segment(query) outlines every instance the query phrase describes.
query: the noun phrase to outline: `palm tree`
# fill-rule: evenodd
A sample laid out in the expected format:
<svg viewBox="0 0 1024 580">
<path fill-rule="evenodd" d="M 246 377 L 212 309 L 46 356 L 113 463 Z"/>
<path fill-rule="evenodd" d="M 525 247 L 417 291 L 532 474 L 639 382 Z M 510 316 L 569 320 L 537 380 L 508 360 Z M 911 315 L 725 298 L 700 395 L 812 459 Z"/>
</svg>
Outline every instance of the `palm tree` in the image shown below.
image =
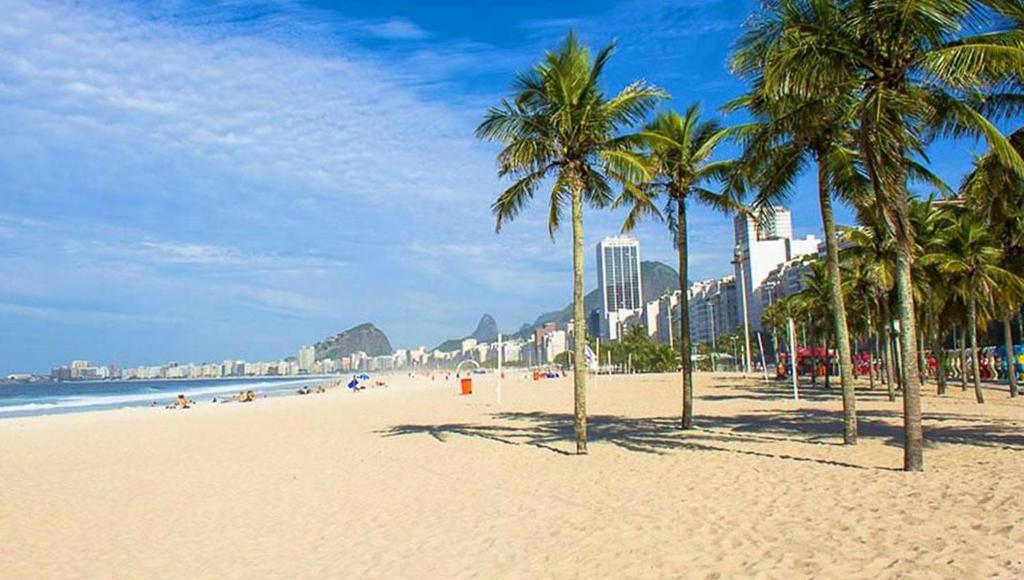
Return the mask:
<svg viewBox="0 0 1024 580">
<path fill-rule="evenodd" d="M 514 96 L 489 110 L 476 132 L 478 138 L 501 142 L 505 147 L 497 156 L 499 177 L 512 177 L 515 181 L 492 205 L 498 232 L 506 222 L 517 217 L 538 188 L 551 180 L 548 228 L 552 238 L 560 224 L 565 205 L 570 205 L 573 246 L 573 361 L 583 361 L 586 340 L 583 289 L 584 262 L 583 207 L 585 202 L 596 207 L 607 206 L 613 199 L 612 182 L 627 184 L 645 180 L 647 174 L 641 158 L 634 152 L 635 137 L 623 133 L 642 121 L 665 95 L 661 90 L 641 82 L 632 83 L 615 96 L 607 97 L 600 86 L 601 76 L 615 46 L 609 45 L 594 56 L 571 32 L 557 51 L 547 53 L 544 59 L 531 70 L 518 76 L 513 84 Z M 574 410 L 577 454 L 587 454 L 586 382 L 585 365 L 574 366 Z"/>
<path fill-rule="evenodd" d="M 877 357 L 876 346 L 873 339 L 875 335 L 875 327 L 873 313 L 876 309 L 874 297 L 876 287 L 869 265 L 861 261 L 848 260 L 848 256 L 840 252 L 843 263 L 844 300 L 849 316 L 848 322 L 852 339 L 862 341 L 868 344 L 869 389 L 874 391 L 875 385 L 874 364 Z"/>
<path fill-rule="evenodd" d="M 833 302 L 831 294 L 833 283 L 827 264 L 816 260 L 808 260 L 806 264 L 807 270 L 802 280 L 803 288 L 792 296 L 796 307 L 808 321 L 808 331 L 811 338 L 810 344 L 814 343 L 815 338 L 819 339 L 827 361 L 830 342 L 830 338 L 834 336 L 835 330 L 831 322 L 834 318 L 831 312 Z M 812 384 L 814 384 L 817 371 L 818 358 L 814 354 L 814 372 L 812 372 Z M 827 389 L 828 379 L 830 373 L 826 372 L 825 379 Z"/>
<path fill-rule="evenodd" d="M 979 322 L 979 301 L 985 306 L 994 305 L 1001 295 L 1013 294 L 1020 295 L 1024 290 L 1024 279 L 1001 267 L 1004 253 L 997 239 L 992 235 L 984 215 L 969 211 L 950 212 L 944 221 L 935 250 L 921 257 L 922 263 L 933 264 L 946 281 L 961 297 L 967 304 L 967 325 L 973 362 L 972 376 L 977 402 L 984 403 L 984 394 L 981 388 L 978 360 L 979 356 L 977 329 Z"/>
<path fill-rule="evenodd" d="M 631 231 L 645 215 L 665 221 L 674 238 L 678 254 L 680 294 L 680 345 L 683 394 L 681 427 L 685 429 L 693 428 L 693 371 L 692 367 L 688 291 L 687 203 L 690 198 L 724 212 L 741 210 L 742 206 L 736 201 L 735 162 L 730 160 L 711 161 L 716 148 L 730 133 L 714 120 L 702 120 L 699 104 L 692 104 L 682 116 L 674 112 L 662 112 L 640 133 L 647 152 L 646 159 L 652 178 L 639 189 L 626 188 L 618 203 L 630 207 L 622 231 Z M 719 192 L 708 188 L 708 182 L 727 181 L 732 184 L 731 189 Z M 663 209 L 659 211 L 659 198 L 663 198 Z"/>
<path fill-rule="evenodd" d="M 1019 36 L 1020 22 L 1008 19 L 991 22 L 998 29 L 965 35 L 973 18 L 987 9 L 985 4 L 1015 6 L 1012 2 L 993 0 L 850 0 L 839 4 L 841 16 L 822 25 L 785 29 L 782 33 L 788 40 L 783 55 L 770 62 L 764 73 L 764 86 L 772 94 L 810 97 L 859 82 L 858 147 L 877 199 L 877 204 L 895 241 L 897 256 L 896 280 L 904 376 L 904 470 L 923 470 L 923 435 L 921 420 L 919 376 L 911 370 L 917 365 L 917 332 L 914 308 L 912 276 L 915 248 L 909 214 L 908 169 L 905 159 L 920 151 L 933 134 L 985 136 L 997 156 L 1017 173 L 1024 174 L 1024 161 L 1009 145 L 1004 137 L 972 103 L 975 99 L 986 103 L 985 113 L 991 115 L 999 105 L 1011 106 L 989 97 L 1007 81 L 1017 80 L 1024 63 L 1024 49 Z M 768 14 L 803 9 L 812 0 L 780 0 L 765 4 Z"/>
<path fill-rule="evenodd" d="M 844 234 L 845 247 L 841 253 L 844 261 L 863 270 L 864 277 L 870 282 L 868 300 L 873 306 L 875 324 L 876 342 L 879 346 L 889 401 L 895 401 L 895 377 L 891 333 L 892 326 L 891 305 L 891 296 L 895 283 L 895 251 L 892 242 L 880 220 L 869 211 L 862 211 L 860 218 L 862 226 L 848 230 Z"/>
<path fill-rule="evenodd" d="M 1024 178 L 1007 168 L 991 150 L 975 162 L 975 168 L 965 179 L 960 193 L 972 207 L 976 207 L 985 213 L 997 239 L 1001 240 L 1004 253 L 1004 269 L 1012 271 L 1024 271 Z M 1011 397 L 1017 397 L 1019 390 L 1014 364 L 1012 333 L 1012 317 L 1019 314 L 1021 299 L 1011 294 L 1002 296 L 1001 310 L 1005 348 L 1007 352 L 1007 368 Z M 1024 127 L 1014 132 L 1010 137 L 1010 142 L 1019 153 L 1024 153 Z"/>
<path fill-rule="evenodd" d="M 788 198 L 798 176 L 811 161 L 817 166 L 818 199 L 825 239 L 831 315 L 838 353 L 844 417 L 844 444 L 857 443 L 857 425 L 851 343 L 843 294 L 838 244 L 832 197 L 836 194 L 847 200 L 863 195 L 868 188 L 867 180 L 859 171 L 849 135 L 854 122 L 855 83 L 836 83 L 831 89 L 803 95 L 773 93 L 765 88 L 764 77 L 775 61 L 784 57 L 792 41 L 785 31 L 807 27 L 826 28 L 836 26 L 843 16 L 839 7 L 831 2 L 789 3 L 777 12 L 767 11 L 741 38 L 732 56 L 732 70 L 752 83 L 751 92 L 726 106 L 730 109 L 745 108 L 756 120 L 745 131 L 747 137 L 743 157 L 746 163 L 754 166 L 759 192 L 753 204 L 755 208 L 769 207 Z"/>
</svg>

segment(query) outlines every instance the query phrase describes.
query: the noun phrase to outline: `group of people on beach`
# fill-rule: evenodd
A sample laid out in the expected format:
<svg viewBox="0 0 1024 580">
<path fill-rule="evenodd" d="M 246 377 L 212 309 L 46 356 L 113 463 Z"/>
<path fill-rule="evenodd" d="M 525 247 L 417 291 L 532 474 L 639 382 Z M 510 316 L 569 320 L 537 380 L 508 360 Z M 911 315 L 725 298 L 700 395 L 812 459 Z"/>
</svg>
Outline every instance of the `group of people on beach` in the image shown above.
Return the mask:
<svg viewBox="0 0 1024 580">
<path fill-rule="evenodd" d="M 359 375 L 354 375 L 346 384 L 342 378 L 325 385 L 321 384 L 314 388 L 306 385 L 296 391 L 298 395 L 319 394 L 326 393 L 328 389 L 340 386 L 344 383 L 350 392 L 357 392 L 366 389 L 368 385 L 372 387 L 387 387 L 386 381 L 378 380 L 371 383 L 365 375 L 361 379 Z M 256 400 L 257 396 L 254 390 L 240 391 L 237 395 L 224 399 L 213 398 L 211 402 L 216 403 L 241 402 L 252 402 Z M 196 401 L 188 399 L 184 394 L 179 394 L 174 402 L 165 407 L 169 409 L 187 409 L 196 404 Z M 154 407 L 158 403 L 153 402 Z"/>
<path fill-rule="evenodd" d="M 346 385 L 350 392 L 356 392 L 364 390 L 367 388 L 368 379 L 360 380 L 359 375 L 353 375 L 351 379 Z M 387 387 L 387 385 L 384 381 L 376 380 L 370 386 L 375 387 Z"/>
<path fill-rule="evenodd" d="M 245 391 L 239 391 L 239 393 L 227 399 L 218 400 L 215 396 L 211 402 L 215 403 L 242 402 L 252 402 L 256 400 L 257 396 L 254 390 L 249 390 Z M 195 405 L 197 401 L 189 399 L 183 394 L 179 394 L 174 402 L 166 406 L 167 409 L 188 409 Z M 157 402 L 153 401 L 152 406 L 156 406 Z"/>
</svg>

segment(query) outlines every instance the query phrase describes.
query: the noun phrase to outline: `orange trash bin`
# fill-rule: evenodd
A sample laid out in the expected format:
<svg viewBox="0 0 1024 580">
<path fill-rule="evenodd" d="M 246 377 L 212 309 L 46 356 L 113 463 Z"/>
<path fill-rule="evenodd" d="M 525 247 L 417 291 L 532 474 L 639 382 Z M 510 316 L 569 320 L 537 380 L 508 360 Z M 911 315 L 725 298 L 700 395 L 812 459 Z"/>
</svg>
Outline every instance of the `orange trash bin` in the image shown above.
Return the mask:
<svg viewBox="0 0 1024 580">
<path fill-rule="evenodd" d="M 472 394 L 472 377 L 461 378 L 461 395 L 468 395 Z"/>
</svg>

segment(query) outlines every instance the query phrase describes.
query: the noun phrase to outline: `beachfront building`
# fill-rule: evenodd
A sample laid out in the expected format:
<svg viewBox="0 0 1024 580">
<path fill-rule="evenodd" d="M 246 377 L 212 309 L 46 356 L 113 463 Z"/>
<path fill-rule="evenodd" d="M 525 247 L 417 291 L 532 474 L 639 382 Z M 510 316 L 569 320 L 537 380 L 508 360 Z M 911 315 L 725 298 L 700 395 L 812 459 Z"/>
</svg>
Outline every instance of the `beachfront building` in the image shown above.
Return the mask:
<svg viewBox="0 0 1024 580">
<path fill-rule="evenodd" d="M 629 236 L 613 236 L 602 239 L 597 245 L 597 263 L 598 289 L 601 295 L 600 336 L 613 340 L 619 338 L 623 322 L 630 317 L 642 313 L 644 307 L 643 299 L 639 241 Z"/>
<path fill-rule="evenodd" d="M 673 334 L 676 330 L 673 325 L 679 318 L 675 315 L 681 294 L 678 290 L 665 294 L 653 300 L 646 302 L 641 316 L 634 316 L 627 320 L 626 326 L 641 325 L 645 328 L 649 337 L 654 341 L 666 344 L 673 344 L 675 336 Z"/>
<path fill-rule="evenodd" d="M 781 264 L 769 273 L 759 290 L 759 299 L 766 307 L 782 299 L 797 293 L 806 288 L 806 279 L 811 273 L 809 265 L 816 257 L 808 255 L 793 259 Z"/>
<path fill-rule="evenodd" d="M 421 366 L 427 363 L 428 354 L 424 346 L 419 348 L 410 350 L 408 353 L 408 361 L 411 366 Z"/>
<path fill-rule="evenodd" d="M 303 346 L 299 348 L 297 360 L 299 372 L 309 372 L 315 361 L 315 347 L 311 346 Z"/>
<path fill-rule="evenodd" d="M 651 332 L 651 336 L 660 343 L 674 345 L 678 334 L 678 324 L 679 318 L 677 314 L 681 297 L 681 291 L 677 290 L 657 298 L 657 307 L 656 312 L 653 318 L 655 327 L 654 331 Z"/>
<path fill-rule="evenodd" d="M 507 362 L 511 362 L 520 361 L 523 347 L 525 342 L 520 340 L 516 340 L 514 341 L 504 341 L 502 344 L 502 361 Z"/>
<path fill-rule="evenodd" d="M 556 330 L 545 335 L 541 344 L 540 352 L 542 356 L 542 362 L 547 363 L 552 363 L 558 355 L 566 351 L 568 342 L 566 332 L 562 330 Z"/>
<path fill-rule="evenodd" d="M 722 278 L 708 280 L 692 283 L 689 289 L 689 305 L 690 333 L 693 343 L 711 343 L 719 335 L 736 332 L 740 328 L 739 299 L 736 281 L 732 275 Z"/>
<path fill-rule="evenodd" d="M 776 209 L 759 224 L 752 216 L 738 215 L 734 220 L 736 260 L 734 262 L 734 273 L 737 280 L 741 279 L 746 288 L 746 300 L 751 330 L 759 330 L 761 314 L 767 304 L 762 301 L 762 285 L 770 273 L 780 265 L 800 256 L 809 255 L 817 255 L 820 242 L 816 237 L 809 235 L 802 239 L 794 239 L 791 214 L 787 209 L 781 207 Z M 744 297 L 741 295 L 740 308 Z"/>
<path fill-rule="evenodd" d="M 461 354 L 465 355 L 475 350 L 478 343 L 477 339 L 471 338 L 466 338 L 461 341 Z"/>
</svg>

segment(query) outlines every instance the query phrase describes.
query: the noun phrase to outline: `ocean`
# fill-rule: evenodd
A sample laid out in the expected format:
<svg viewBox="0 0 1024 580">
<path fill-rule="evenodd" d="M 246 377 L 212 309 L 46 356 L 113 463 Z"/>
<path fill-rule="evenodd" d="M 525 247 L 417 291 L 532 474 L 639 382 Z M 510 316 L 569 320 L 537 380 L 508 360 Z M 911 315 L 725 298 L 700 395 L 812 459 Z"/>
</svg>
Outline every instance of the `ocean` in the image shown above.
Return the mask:
<svg viewBox="0 0 1024 580">
<path fill-rule="evenodd" d="M 198 402 L 211 402 L 215 397 L 219 400 L 236 395 L 239 391 L 252 390 L 260 395 L 272 396 L 295 393 L 300 387 L 329 381 L 336 377 L 266 377 L 188 380 L 149 380 L 16 383 L 0 382 L 0 421 L 7 418 L 100 410 L 170 404 L 181 394 Z"/>
</svg>

